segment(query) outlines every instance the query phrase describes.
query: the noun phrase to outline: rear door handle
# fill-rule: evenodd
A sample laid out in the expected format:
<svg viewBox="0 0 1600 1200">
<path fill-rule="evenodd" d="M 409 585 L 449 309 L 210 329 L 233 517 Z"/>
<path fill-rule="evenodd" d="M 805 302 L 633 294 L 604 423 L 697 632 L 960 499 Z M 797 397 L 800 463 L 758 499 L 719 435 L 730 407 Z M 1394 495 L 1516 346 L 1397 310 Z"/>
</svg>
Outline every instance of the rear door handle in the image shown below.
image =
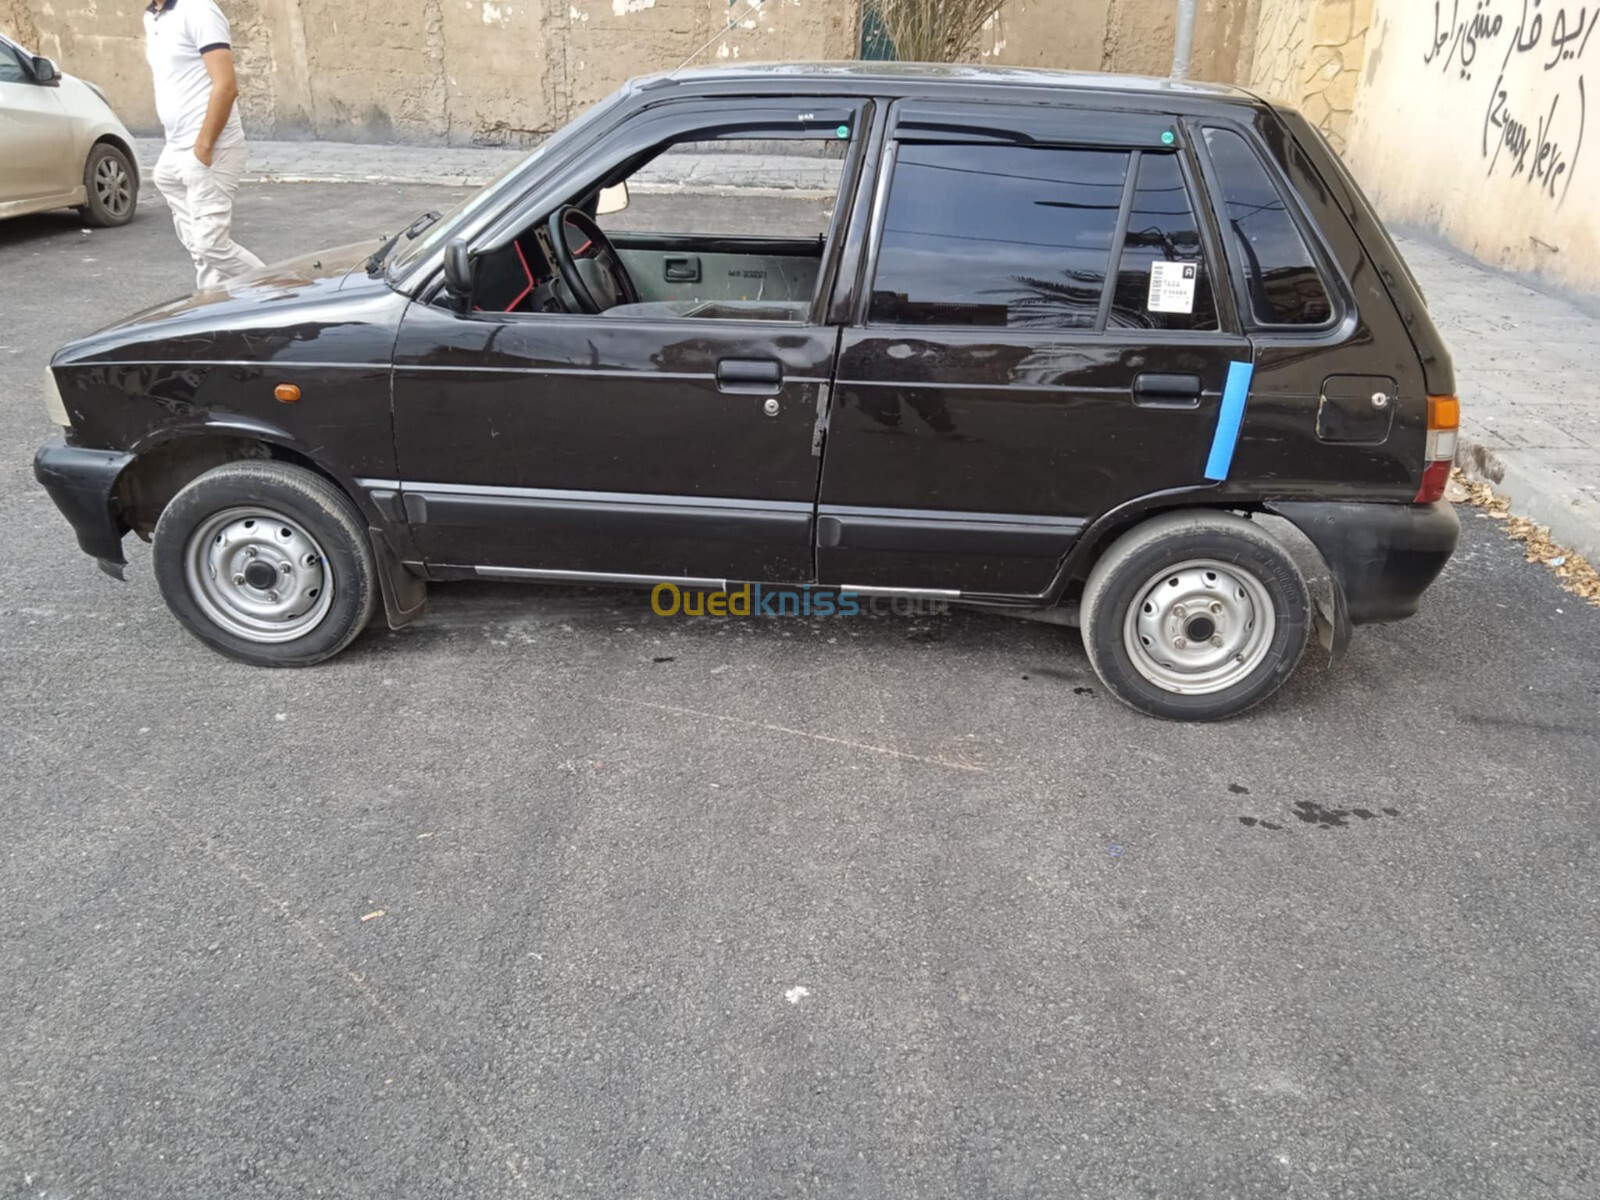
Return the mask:
<svg viewBox="0 0 1600 1200">
<path fill-rule="evenodd" d="M 716 374 L 719 389 L 725 392 L 762 395 L 776 394 L 782 387 L 783 377 L 781 364 L 777 360 L 755 359 L 725 359 L 718 362 Z"/>
<path fill-rule="evenodd" d="M 1148 407 L 1181 408 L 1198 408 L 1202 392 L 1202 381 L 1198 375 L 1157 373 L 1142 373 L 1133 382 L 1133 398 L 1136 405 Z"/>
</svg>

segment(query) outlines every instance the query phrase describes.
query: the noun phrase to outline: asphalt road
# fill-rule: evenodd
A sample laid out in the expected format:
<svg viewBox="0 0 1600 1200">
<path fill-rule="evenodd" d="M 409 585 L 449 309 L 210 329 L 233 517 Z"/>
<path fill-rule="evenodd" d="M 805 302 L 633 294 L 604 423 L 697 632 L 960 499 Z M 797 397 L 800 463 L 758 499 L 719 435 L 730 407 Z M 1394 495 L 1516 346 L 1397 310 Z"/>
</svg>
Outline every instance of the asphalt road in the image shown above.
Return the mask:
<svg viewBox="0 0 1600 1200">
<path fill-rule="evenodd" d="M 663 620 L 640 594 L 459 586 L 435 589 L 431 617 L 403 632 L 374 631 L 325 668 L 274 674 L 225 662 L 185 635 L 162 609 L 141 544 L 126 586 L 101 577 L 30 476 L 30 453 L 47 431 L 37 376 L 56 344 L 184 288 L 189 269 L 154 206 L 128 230 L 83 234 L 71 216 L 0 223 L 0 797 L 0 1197 L 962 1197 L 1591 1197 L 1600 1192 L 1600 943 L 1595 881 L 1600 758 L 1600 611 L 1560 591 L 1486 520 L 1467 513 L 1465 546 L 1416 620 L 1362 631 L 1339 669 L 1310 665 L 1265 712 L 1221 727 L 1175 727 L 1137 718 L 1104 695 L 1071 631 L 969 614 L 913 621 Z M 450 198 L 430 189 L 284 185 L 251 189 L 241 205 L 241 238 L 268 258 L 379 232 Z"/>
</svg>

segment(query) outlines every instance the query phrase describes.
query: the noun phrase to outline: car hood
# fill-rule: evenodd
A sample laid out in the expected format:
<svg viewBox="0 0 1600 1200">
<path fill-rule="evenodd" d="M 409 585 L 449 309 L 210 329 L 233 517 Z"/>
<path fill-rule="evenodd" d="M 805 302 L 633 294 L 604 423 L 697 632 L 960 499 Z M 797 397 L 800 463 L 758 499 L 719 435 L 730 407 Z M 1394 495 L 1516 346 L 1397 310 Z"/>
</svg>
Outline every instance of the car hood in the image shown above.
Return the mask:
<svg viewBox="0 0 1600 1200">
<path fill-rule="evenodd" d="M 139 312 L 102 332 L 200 316 L 211 319 L 258 306 L 321 299 L 345 289 L 352 281 L 358 286 L 383 286 L 381 280 L 371 278 L 357 268 L 377 249 L 376 243 L 369 241 L 343 246 L 268 265 L 228 281 L 222 288 L 200 291 Z"/>
<path fill-rule="evenodd" d="M 352 301 L 357 295 L 390 292 L 382 276 L 369 276 L 362 266 L 379 244 L 367 240 L 275 263 L 228 281 L 222 288 L 201 291 L 146 309 L 63 347 L 53 360 L 56 365 L 96 358 L 133 344 L 281 325 L 299 310 Z"/>
<path fill-rule="evenodd" d="M 133 147 L 133 141 L 103 90 L 93 83 L 70 74 L 63 73 L 56 88 L 57 98 L 68 115 L 107 126 L 122 133 L 129 147 Z"/>
</svg>

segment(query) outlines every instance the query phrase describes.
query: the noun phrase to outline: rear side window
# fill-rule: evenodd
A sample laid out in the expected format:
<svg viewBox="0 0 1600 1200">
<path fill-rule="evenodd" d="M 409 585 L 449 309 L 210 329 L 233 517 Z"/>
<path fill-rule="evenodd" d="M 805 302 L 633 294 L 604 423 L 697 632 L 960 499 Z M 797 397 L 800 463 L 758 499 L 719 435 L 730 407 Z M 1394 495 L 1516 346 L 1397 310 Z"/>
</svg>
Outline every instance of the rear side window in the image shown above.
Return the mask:
<svg viewBox="0 0 1600 1200">
<path fill-rule="evenodd" d="M 1174 154 L 1142 154 L 1138 168 L 1138 177 L 1127 232 L 1118 267 L 1109 323 L 1111 328 L 1189 331 L 1216 331 L 1219 327 L 1213 287 L 1204 259 L 1199 228 L 1184 176 Z M 1177 268 L 1177 281 L 1168 282 L 1173 268 Z"/>
<path fill-rule="evenodd" d="M 1230 130 L 1208 127 L 1203 133 L 1217 176 L 1225 236 L 1233 238 L 1243 270 L 1250 310 L 1258 323 L 1272 325 L 1321 326 L 1333 318 L 1333 308 L 1326 286 L 1317 269 L 1314 258 L 1277 186 L 1243 136 Z"/>
<path fill-rule="evenodd" d="M 1067 329 L 1096 327 L 1130 162 L 1127 152 L 964 144 L 902 144 L 897 155 L 868 317 L 872 322 L 901 325 L 962 325 Z"/>
</svg>

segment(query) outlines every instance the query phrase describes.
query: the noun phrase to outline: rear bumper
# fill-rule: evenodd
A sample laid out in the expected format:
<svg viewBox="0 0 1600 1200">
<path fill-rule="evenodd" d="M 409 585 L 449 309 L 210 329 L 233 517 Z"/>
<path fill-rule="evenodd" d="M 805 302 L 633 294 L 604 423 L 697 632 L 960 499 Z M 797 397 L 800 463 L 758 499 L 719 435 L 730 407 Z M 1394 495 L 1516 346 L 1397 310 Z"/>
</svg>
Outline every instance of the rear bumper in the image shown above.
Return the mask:
<svg viewBox="0 0 1600 1200">
<path fill-rule="evenodd" d="M 121 543 L 126 530 L 114 499 L 117 478 L 134 458 L 130 454 L 68 446 L 58 434 L 36 453 L 33 473 L 72 527 L 84 552 L 97 559 L 106 572 L 121 579 L 126 562 Z"/>
<path fill-rule="evenodd" d="M 1297 526 L 1319 549 L 1342 590 L 1350 624 L 1393 622 L 1415 615 L 1426 589 L 1434 582 L 1456 549 L 1461 525 L 1453 506 L 1446 502 L 1424 505 L 1347 502 L 1273 502 L 1268 507 Z"/>
</svg>

